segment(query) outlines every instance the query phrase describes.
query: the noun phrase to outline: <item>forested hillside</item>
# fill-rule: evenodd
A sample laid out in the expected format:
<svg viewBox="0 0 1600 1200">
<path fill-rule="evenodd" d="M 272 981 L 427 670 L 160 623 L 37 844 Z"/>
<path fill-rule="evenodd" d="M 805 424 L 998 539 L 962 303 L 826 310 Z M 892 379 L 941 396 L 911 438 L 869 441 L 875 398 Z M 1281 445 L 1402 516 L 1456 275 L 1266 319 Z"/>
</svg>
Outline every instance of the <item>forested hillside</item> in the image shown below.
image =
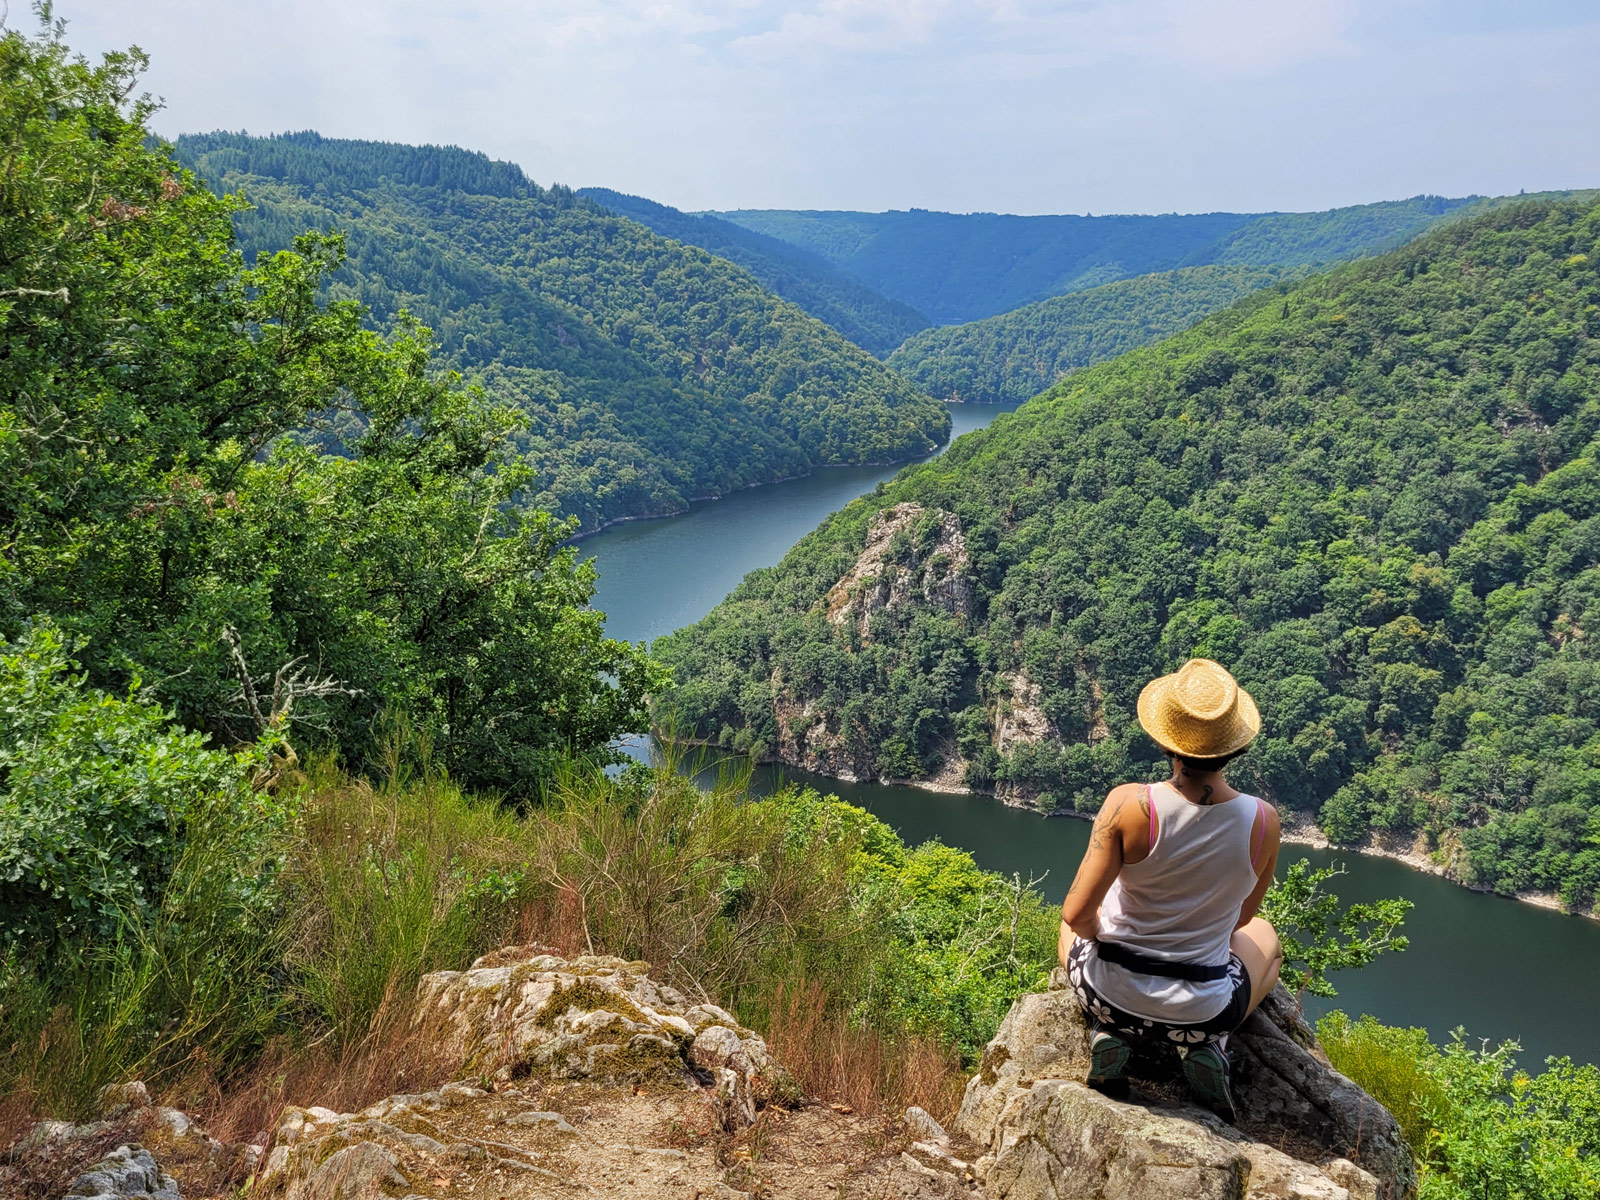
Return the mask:
<svg viewBox="0 0 1600 1200">
<path fill-rule="evenodd" d="M 978 321 L 924 330 L 903 344 L 887 359 L 889 365 L 942 401 L 986 403 L 1022 402 L 1043 391 L 1073 370 L 1103 360 L 1177 332 L 1256 289 L 1303 272 L 1266 267 L 1213 265 L 1149 274 L 1059 296 Z"/>
<path fill-rule="evenodd" d="M 661 236 L 699 247 L 742 266 L 767 289 L 804 309 L 871 353 L 883 357 L 916 332 L 929 326 L 928 318 L 910 306 L 888 298 L 840 272 L 819 256 L 709 214 L 694 215 L 646 199 L 601 188 L 582 188 L 578 194 L 646 226 Z"/>
<path fill-rule="evenodd" d="M 755 572 L 706 621 L 654 645 L 681 680 L 656 715 L 687 735 L 844 773 L 955 778 L 1048 808 L 1093 809 L 1111 783 L 1165 770 L 1134 721 L 1134 700 L 1144 681 L 1199 653 L 1227 662 L 1261 702 L 1265 734 L 1239 766 L 1241 781 L 1350 842 L 1374 830 L 1427 836 L 1460 878 L 1502 889 L 1557 888 L 1570 905 L 1590 907 L 1600 886 L 1600 662 L 1588 632 L 1600 586 L 1600 208 L 1592 202 L 1510 204 L 1280 292 L 1257 293 L 1174 338 L 1089 369 L 835 515 L 773 569 Z"/>
<path fill-rule="evenodd" d="M 743 270 L 704 251 L 667 240 L 560 187 L 537 187 L 515 167 L 458 149 L 330 140 L 309 132 L 265 139 L 222 133 L 180 138 L 176 153 L 214 185 L 243 195 L 255 207 L 236 221 L 245 254 L 282 249 L 306 228 L 344 232 L 347 253 L 329 291 L 367 306 L 371 323 L 386 328 L 404 310 L 434 330 L 441 360 L 528 416 L 521 443 L 535 474 L 524 500 L 531 506 L 578 517 L 586 530 L 621 517 L 680 511 L 690 499 L 801 474 L 823 464 L 892 461 L 928 453 L 946 434 L 949 419 L 941 407 L 817 320 L 767 292 Z"/>
<path fill-rule="evenodd" d="M 1289 266 L 1329 262 L 1398 245 L 1467 200 L 1421 197 L 1313 213 L 1119 216 L 1033 216 L 940 213 L 924 211 L 869 213 L 820 211 L 750 210 L 717 214 L 728 220 L 812 252 L 884 294 L 911 305 L 941 323 L 967 322 L 1006 312 L 1046 298 L 1152 272 L 1221 263 L 1255 266 Z"/>
</svg>

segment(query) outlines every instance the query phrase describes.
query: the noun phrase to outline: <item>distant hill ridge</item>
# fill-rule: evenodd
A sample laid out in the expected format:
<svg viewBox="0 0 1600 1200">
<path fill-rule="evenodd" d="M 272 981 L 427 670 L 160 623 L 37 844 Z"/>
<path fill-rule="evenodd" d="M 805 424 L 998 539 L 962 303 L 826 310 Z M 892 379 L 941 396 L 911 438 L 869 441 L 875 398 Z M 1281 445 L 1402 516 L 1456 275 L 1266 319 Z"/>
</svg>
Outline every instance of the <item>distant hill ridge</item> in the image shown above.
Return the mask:
<svg viewBox="0 0 1600 1200">
<path fill-rule="evenodd" d="M 1021 216 L 989 213 L 955 214 L 918 210 L 869 213 L 843 211 L 741 210 L 710 214 L 812 252 L 885 295 L 912 305 L 940 324 L 979 320 L 1046 298 L 1152 272 L 1215 264 L 1286 267 L 1328 262 L 1397 245 L 1473 198 L 1418 197 L 1311 213 Z"/>
<path fill-rule="evenodd" d="M 1306 273 L 1306 268 L 1214 264 L 1143 275 L 1068 293 L 982 320 L 924 330 L 901 345 L 888 359 L 888 364 L 939 399 L 957 402 L 1020 403 L 1045 390 L 1070 372 L 1168 336 L 1257 289 Z"/>
<path fill-rule="evenodd" d="M 928 453 L 946 436 L 950 420 L 941 406 L 823 323 L 767 291 L 746 271 L 722 258 L 662 237 L 560 186 L 540 187 L 515 166 L 460 148 L 331 139 L 306 132 L 269 137 L 219 133 L 180 137 L 175 153 L 215 187 L 241 193 L 255 206 L 235 221 L 246 254 L 285 248 L 304 229 L 337 229 L 347 233 L 348 260 L 334 277 L 333 294 L 362 302 L 380 328 L 406 310 L 435 330 L 443 360 L 528 415 L 523 444 L 537 477 L 527 499 L 535 506 L 578 517 L 585 531 L 622 518 L 680 512 L 691 499 L 799 475 L 826 464 L 898 461 Z"/>
<path fill-rule="evenodd" d="M 1068 293 L 982 320 L 924 330 L 901 345 L 886 361 L 916 384 L 940 399 L 962 402 L 1021 402 L 1050 387 L 1069 373 L 1177 332 L 1256 289 L 1295 280 L 1319 266 L 1392 248 L 1417 234 L 1409 219 L 1388 206 L 1366 206 L 1317 214 L 1281 214 L 1255 219 L 1204 251 L 1215 262 L 1152 273 Z M 1502 204 L 1581 199 L 1588 193 L 1558 192 L 1530 196 L 1478 199 L 1446 209 L 1428 225 L 1461 220 Z"/>
<path fill-rule="evenodd" d="M 819 255 L 711 215 L 691 215 L 672 207 L 605 188 L 583 188 L 577 193 L 648 227 L 661 236 L 700 247 L 746 268 L 764 286 L 830 325 L 854 343 L 882 358 L 913 334 L 930 326 L 929 318 L 911 306 L 888 298 L 838 270 Z"/>
</svg>

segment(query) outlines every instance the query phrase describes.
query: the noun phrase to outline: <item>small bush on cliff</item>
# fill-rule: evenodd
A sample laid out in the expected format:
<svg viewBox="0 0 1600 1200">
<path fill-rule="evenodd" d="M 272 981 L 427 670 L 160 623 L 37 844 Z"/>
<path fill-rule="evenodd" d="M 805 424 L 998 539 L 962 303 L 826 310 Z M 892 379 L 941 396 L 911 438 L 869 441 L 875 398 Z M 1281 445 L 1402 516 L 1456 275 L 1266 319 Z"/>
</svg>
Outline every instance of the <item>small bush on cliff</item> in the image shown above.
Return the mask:
<svg viewBox="0 0 1600 1200">
<path fill-rule="evenodd" d="M 1370 964 L 1381 952 L 1406 950 L 1409 940 L 1397 932 L 1414 904 L 1401 897 L 1341 906 L 1340 898 L 1323 885 L 1344 871 L 1339 865 L 1314 869 L 1306 858 L 1289 864 L 1265 896 L 1260 914 L 1272 923 L 1280 936 L 1284 953 L 1282 983 L 1292 992 L 1331 997 L 1338 993 L 1326 976 L 1329 971 L 1354 969 Z"/>
<path fill-rule="evenodd" d="M 1573 1064 L 1568 1058 L 1549 1058 L 1544 1072 L 1532 1076 L 1516 1068 L 1516 1043 L 1473 1047 L 1459 1028 L 1443 1048 L 1431 1044 L 1425 1030 L 1386 1027 L 1368 1015 L 1355 1022 L 1337 1010 L 1318 1023 L 1318 1033 L 1333 1065 L 1385 1104 L 1396 1116 L 1420 1164 L 1420 1200 L 1494 1200 L 1526 1197 L 1541 1200 L 1591 1200 L 1600 1195 L 1600 1067 Z"/>
</svg>

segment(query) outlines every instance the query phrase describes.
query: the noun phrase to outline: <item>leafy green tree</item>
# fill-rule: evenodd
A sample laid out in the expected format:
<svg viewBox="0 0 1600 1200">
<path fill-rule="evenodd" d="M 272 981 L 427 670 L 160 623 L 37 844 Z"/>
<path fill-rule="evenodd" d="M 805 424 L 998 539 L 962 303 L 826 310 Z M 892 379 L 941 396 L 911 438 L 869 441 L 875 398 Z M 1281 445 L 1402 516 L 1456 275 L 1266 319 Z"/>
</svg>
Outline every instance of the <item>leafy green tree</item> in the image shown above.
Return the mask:
<svg viewBox="0 0 1600 1200">
<path fill-rule="evenodd" d="M 190 727 L 247 743 L 272 730 L 337 745 L 353 765 L 366 762 L 377 717 L 400 708 L 423 724 L 446 765 L 472 783 L 532 791 L 539 766 L 567 753 L 606 755 L 610 738 L 641 723 L 644 692 L 661 678 L 641 651 L 603 637 L 603 617 L 587 608 L 594 574 L 561 545 L 571 528 L 521 504 L 533 480 L 512 446 L 519 417 L 430 367 L 428 334 L 402 317 L 392 337 L 365 328 L 356 302 L 318 300 L 324 281 L 342 262 L 342 240 L 313 233 L 247 267 L 232 238 L 239 201 L 214 195 L 146 138 L 151 102 L 134 98 L 142 55 L 113 53 L 97 65 L 73 57 L 47 7 L 41 36 L 0 35 L 0 530 L 0 633 L 15 637 L 34 616 L 50 616 L 67 635 L 92 685 L 123 695 L 136 679 Z M 338 456 L 317 452 L 337 430 Z"/>
</svg>

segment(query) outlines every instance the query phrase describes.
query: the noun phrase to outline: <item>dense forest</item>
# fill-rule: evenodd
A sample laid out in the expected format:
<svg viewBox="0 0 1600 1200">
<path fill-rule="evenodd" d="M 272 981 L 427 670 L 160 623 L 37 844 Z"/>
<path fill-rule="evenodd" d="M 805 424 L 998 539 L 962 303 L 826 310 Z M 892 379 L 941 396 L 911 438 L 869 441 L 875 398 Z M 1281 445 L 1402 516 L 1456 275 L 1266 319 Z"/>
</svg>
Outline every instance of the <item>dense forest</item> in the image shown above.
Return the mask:
<svg viewBox="0 0 1600 1200">
<path fill-rule="evenodd" d="M 887 360 L 890 366 L 937 398 L 954 402 L 1019 403 L 1047 389 L 1071 371 L 1106 359 L 1180 331 L 1203 316 L 1295 273 L 1269 267 L 1213 265 L 1148 274 L 1054 297 L 984 320 L 926 330 L 904 342 Z"/>
<path fill-rule="evenodd" d="M 180 138 L 176 156 L 218 188 L 243 196 L 253 207 L 235 219 L 245 259 L 287 247 L 306 228 L 343 233 L 345 257 L 330 279 L 328 294 L 362 303 L 372 326 L 385 329 L 405 313 L 433 330 L 439 364 L 458 369 L 495 399 L 527 415 L 518 441 L 534 473 L 523 498 L 529 507 L 577 517 L 583 530 L 623 517 L 679 511 L 692 499 L 808 472 L 822 464 L 902 460 L 926 453 L 945 437 L 949 419 L 941 407 L 821 322 L 767 292 L 739 267 L 696 248 L 669 241 L 560 187 L 540 188 L 513 166 L 458 149 L 330 140 L 309 132 L 262 139 L 222 133 Z"/>
<path fill-rule="evenodd" d="M 1107 216 L 1020 216 L 980 213 L 962 215 L 918 210 L 876 213 L 744 209 L 715 215 L 813 253 L 883 294 L 912 306 L 941 324 L 975 321 L 1054 296 L 1144 274 L 1215 264 L 1286 267 L 1329 262 L 1396 246 L 1468 201 L 1421 195 L 1412 199 L 1310 213 Z"/>
<path fill-rule="evenodd" d="M 868 351 L 882 358 L 931 322 L 911 306 L 888 298 L 838 271 L 822 257 L 709 214 L 689 214 L 654 201 L 601 188 L 581 188 L 577 194 L 648 227 L 661 236 L 701 248 L 741 266 L 770 291 L 804 309 Z"/>
<path fill-rule="evenodd" d="M 1049 808 L 1094 809 L 1111 783 L 1165 770 L 1132 718 L 1142 683 L 1197 653 L 1229 663 L 1263 707 L 1265 734 L 1240 765 L 1241 781 L 1349 843 L 1375 832 L 1428 838 L 1458 878 L 1504 890 L 1553 889 L 1572 907 L 1590 908 L 1600 885 L 1600 670 L 1587 632 L 1600 574 L 1600 208 L 1590 201 L 1512 203 L 1443 227 L 1398 250 L 1245 299 L 1174 338 L 1089 369 L 836 514 L 773 569 L 755 572 L 705 621 L 654 645 L 681 681 L 658 705 L 657 719 L 683 733 L 768 756 L 828 758 L 834 769 L 896 777 L 943 775 Z"/>
</svg>

